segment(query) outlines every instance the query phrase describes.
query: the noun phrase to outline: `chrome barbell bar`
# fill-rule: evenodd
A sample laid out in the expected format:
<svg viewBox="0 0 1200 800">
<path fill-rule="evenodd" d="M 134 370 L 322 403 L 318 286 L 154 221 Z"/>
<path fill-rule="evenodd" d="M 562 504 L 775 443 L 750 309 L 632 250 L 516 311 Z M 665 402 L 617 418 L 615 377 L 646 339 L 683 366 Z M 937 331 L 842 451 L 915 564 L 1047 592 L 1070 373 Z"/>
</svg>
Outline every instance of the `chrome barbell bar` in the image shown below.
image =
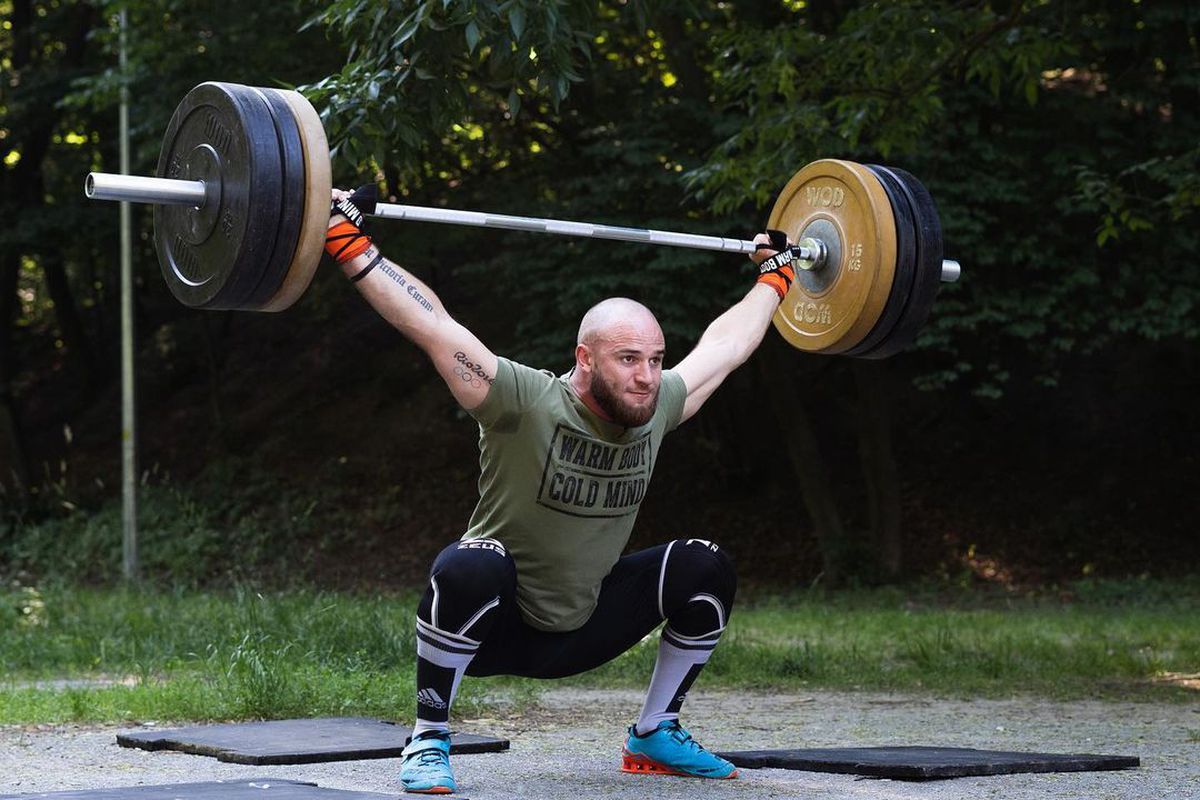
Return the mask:
<svg viewBox="0 0 1200 800">
<path fill-rule="evenodd" d="M 411 205 L 378 203 L 372 216 L 410 221 L 492 228 L 587 238 L 596 238 L 664 246 L 748 254 L 756 249 L 756 243 L 749 240 L 562 220 L 508 215 Z M 202 206 L 206 198 L 205 182 L 93 172 L 88 174 L 84 191 L 88 198 L 142 203 Z M 801 268 L 817 269 L 823 266 L 825 247 L 816 240 L 806 239 L 799 243 L 797 257 Z M 942 260 L 941 282 L 955 282 L 962 273 L 958 261 Z"/>
</svg>

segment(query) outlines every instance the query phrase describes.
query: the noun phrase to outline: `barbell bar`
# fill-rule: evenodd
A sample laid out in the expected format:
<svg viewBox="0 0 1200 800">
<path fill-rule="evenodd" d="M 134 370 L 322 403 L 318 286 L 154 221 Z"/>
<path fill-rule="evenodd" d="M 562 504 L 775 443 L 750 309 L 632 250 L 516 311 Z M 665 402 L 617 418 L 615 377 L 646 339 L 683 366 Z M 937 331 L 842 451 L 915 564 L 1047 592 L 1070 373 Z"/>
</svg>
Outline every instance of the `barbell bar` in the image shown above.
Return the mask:
<svg viewBox="0 0 1200 800">
<path fill-rule="evenodd" d="M 377 203 L 373 217 L 416 222 L 490 228 L 585 238 L 594 238 L 673 247 L 747 254 L 755 251 L 757 244 L 751 240 L 547 218 L 529 217 L 405 204 Z M 202 208 L 207 200 L 205 182 L 93 172 L 86 177 L 85 194 L 89 199 L 171 205 L 184 205 Z M 818 269 L 823 266 L 827 251 L 819 240 L 806 238 L 797 245 L 794 252 L 803 269 Z M 940 281 L 955 282 L 961 274 L 961 265 L 955 260 L 943 260 Z"/>
<path fill-rule="evenodd" d="M 85 195 L 91 199 L 149 203 L 155 205 L 155 242 L 165 279 L 179 301 L 196 308 L 235 308 L 276 311 L 289 307 L 307 287 L 320 257 L 331 186 L 328 146 L 319 116 L 303 96 L 290 91 L 208 82 L 193 88 L 175 110 L 165 134 L 156 178 L 91 172 L 85 180 Z M 939 284 L 959 279 L 960 263 L 942 258 L 940 225 L 932 198 L 916 178 L 896 168 L 827 159 L 811 163 L 794 175 L 775 203 L 767 226 L 784 230 L 795 243 L 797 278 L 773 322 L 790 344 L 805 351 L 879 358 L 898 352 L 910 343 L 925 320 Z M 756 248 L 753 240 L 423 206 L 379 203 L 374 217 L 500 229 L 747 254 Z"/>
<path fill-rule="evenodd" d="M 511 230 L 585 238 L 595 238 L 676 247 L 739 253 L 753 252 L 756 246 L 752 241 L 721 237 L 545 218 L 529 217 L 403 204 L 377 203 L 374 213 L 369 216 L 398 220 Z M 93 172 L 86 177 L 85 194 L 90 199 L 203 207 L 206 201 L 205 181 L 188 181 Z M 821 255 L 819 245 L 800 246 L 797 256 L 800 260 L 817 261 Z"/>
</svg>

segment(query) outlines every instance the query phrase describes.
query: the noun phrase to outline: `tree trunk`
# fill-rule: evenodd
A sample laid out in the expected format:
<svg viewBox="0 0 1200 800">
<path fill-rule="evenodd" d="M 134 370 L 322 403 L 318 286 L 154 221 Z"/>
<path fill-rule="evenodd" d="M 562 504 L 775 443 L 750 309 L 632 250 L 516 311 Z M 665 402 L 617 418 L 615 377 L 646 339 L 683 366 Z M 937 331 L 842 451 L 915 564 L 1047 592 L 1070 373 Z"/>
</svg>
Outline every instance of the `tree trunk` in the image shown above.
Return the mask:
<svg viewBox="0 0 1200 800">
<path fill-rule="evenodd" d="M 794 352 L 784 354 L 779 351 L 788 346 L 776 337 L 769 337 L 759 349 L 756 360 L 770 407 L 774 411 L 781 444 L 793 465 L 794 477 L 789 483 L 797 490 L 809 515 L 822 557 L 823 575 L 826 582 L 835 585 L 845 579 L 847 558 L 849 549 L 844 526 L 832 488 L 829 469 L 822 455 L 814 429 L 801 401 L 802 395 L 795 377 L 798 357 Z"/>
<path fill-rule="evenodd" d="M 34 61 L 41 55 L 35 43 L 35 22 L 31 0 L 13 0 L 8 20 L 12 39 L 10 66 L 14 80 L 10 91 L 1 97 L 11 110 L 23 100 L 28 107 L 20 117 L 9 120 L 13 137 L 8 145 L 21 154 L 20 160 L 9 170 L 0 170 L 0 201 L 5 218 L 11 220 L 40 213 L 44 205 L 42 165 L 52 141 L 53 130 L 61 111 L 52 104 L 36 104 L 25 98 L 26 91 L 20 77 L 44 66 Z M 0 253 L 0 481 L 17 480 L 23 485 L 27 479 L 28 456 L 22 434 L 13 385 L 16 375 L 14 333 L 17 305 L 17 290 L 22 254 L 33 249 L 20 240 L 7 244 Z M 61 65 L 76 69 L 82 62 L 90 29 L 98 11 L 89 4 L 80 4 L 73 9 L 74 25 L 69 36 L 64 37 Z"/>
<path fill-rule="evenodd" d="M 6 486 L 21 491 L 28 481 L 27 454 L 12 389 L 12 382 L 16 375 L 15 352 L 12 335 L 16 318 L 17 296 L 20 256 L 10 251 L 0 261 L 0 486 Z"/>
<path fill-rule="evenodd" d="M 859 449 L 867 491 L 869 525 L 879 567 L 884 578 L 894 581 L 900 577 L 902 568 L 901 523 L 901 502 L 898 473 L 892 446 L 888 398 L 890 394 L 885 362 L 854 359 L 852 368 L 859 395 L 858 431 Z"/>
<path fill-rule="evenodd" d="M 225 345 L 233 317 L 231 311 L 220 312 L 220 326 L 215 335 L 213 331 L 215 312 L 203 312 L 201 317 L 206 360 L 208 368 L 210 410 L 212 414 L 213 429 L 217 438 L 223 442 L 225 433 L 225 419 L 221 397 L 222 372 L 227 353 Z"/>
<path fill-rule="evenodd" d="M 51 251 L 40 254 L 40 261 L 44 274 L 48 291 L 54 306 L 56 318 L 69 358 L 90 389 L 94 389 L 102 384 L 105 374 L 103 363 L 97 359 L 76 305 L 62 259 L 57 253 Z"/>
<path fill-rule="evenodd" d="M 9 485 L 14 482 L 22 488 L 27 482 L 27 455 L 20 429 L 12 384 L 16 375 L 15 348 L 13 338 L 17 306 L 17 291 L 21 258 L 17 246 L 10 244 L 0 250 L 0 485 Z M 29 31 L 32 12 L 30 0 L 14 0 L 11 6 L 9 21 L 12 39 L 11 66 L 15 73 L 29 63 L 31 51 L 31 36 Z M 0 170 L 0 199 L 6 207 L 17 207 L 25 193 L 18 181 L 18 169 Z M 7 212 L 16 208 L 4 208 Z"/>
</svg>

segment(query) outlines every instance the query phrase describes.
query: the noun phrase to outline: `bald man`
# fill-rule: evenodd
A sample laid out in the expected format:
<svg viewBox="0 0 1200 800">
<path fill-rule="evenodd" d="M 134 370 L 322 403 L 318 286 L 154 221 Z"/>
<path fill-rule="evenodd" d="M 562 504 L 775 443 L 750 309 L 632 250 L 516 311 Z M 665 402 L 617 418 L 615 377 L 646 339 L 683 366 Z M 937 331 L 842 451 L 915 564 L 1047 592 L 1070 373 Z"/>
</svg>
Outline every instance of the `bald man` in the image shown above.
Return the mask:
<svg viewBox="0 0 1200 800">
<path fill-rule="evenodd" d="M 786 239 L 776 232 L 755 238 L 765 248 L 752 255 L 761 275 L 745 297 L 710 324 L 693 350 L 671 370 L 664 370 L 665 337 L 651 310 L 631 299 L 611 298 L 594 305 L 581 320 L 571 371 L 561 377 L 499 357 L 449 315 L 429 287 L 381 255 L 362 229 L 362 211 L 371 212 L 371 195 L 337 190 L 326 247 L 371 306 L 426 353 L 460 405 L 479 423 L 480 498 L 463 536 L 438 554 L 417 611 L 417 712 L 412 741 L 404 750 L 400 781 L 409 793 L 449 793 L 457 790 L 449 756 L 449 711 L 462 676 L 516 675 L 551 679 L 579 673 L 609 662 L 661 626 L 656 663 L 639 718 L 626 732 L 622 771 L 726 779 L 738 776 L 734 765 L 702 748 L 678 722 L 682 702 L 727 627 L 737 580 L 725 551 L 709 539 L 685 537 L 622 557 L 665 434 L 694 415 L 722 381 L 756 349 L 793 276 Z"/>
</svg>

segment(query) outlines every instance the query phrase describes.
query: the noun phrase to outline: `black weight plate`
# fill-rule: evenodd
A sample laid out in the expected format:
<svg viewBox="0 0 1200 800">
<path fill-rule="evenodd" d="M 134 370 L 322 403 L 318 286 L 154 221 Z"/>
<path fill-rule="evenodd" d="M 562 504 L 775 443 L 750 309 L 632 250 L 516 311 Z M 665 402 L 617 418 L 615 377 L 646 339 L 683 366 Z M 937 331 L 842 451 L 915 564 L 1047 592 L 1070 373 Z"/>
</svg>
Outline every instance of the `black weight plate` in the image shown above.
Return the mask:
<svg viewBox="0 0 1200 800">
<path fill-rule="evenodd" d="M 251 294 L 245 307 L 259 308 L 274 296 L 282 284 L 294 256 L 303 219 L 306 189 L 304 152 L 297 123 L 287 102 L 276 90 L 269 88 L 246 87 L 260 95 L 267 104 L 272 116 L 281 157 L 282 177 L 282 201 L 271 258 L 265 265 L 259 282 Z"/>
<path fill-rule="evenodd" d="M 174 296 L 189 307 L 217 309 L 242 307 L 258 282 L 261 266 L 270 256 L 281 206 L 281 175 L 280 152 L 269 108 L 261 97 L 246 97 L 237 85 L 209 82 L 194 87 L 177 107 L 165 132 L 156 174 L 161 177 L 206 181 L 208 195 L 204 206 L 154 205 L 155 242 L 163 275 Z"/>
<path fill-rule="evenodd" d="M 267 101 L 253 88 L 237 84 L 222 84 L 225 90 L 243 105 L 252 124 L 246 129 L 252 140 L 254 159 L 251 173 L 254 179 L 250 211 L 262 240 L 255 248 L 258 252 L 255 260 L 250 260 L 248 252 L 243 251 L 230 277 L 228 297 L 220 297 L 220 304 L 213 304 L 208 308 L 243 309 L 254 309 L 254 293 L 264 276 L 272 267 L 272 255 L 283 199 L 283 174 L 282 155 L 273 115 Z"/>
<path fill-rule="evenodd" d="M 871 351 L 859 355 L 865 358 L 884 358 L 901 351 L 912 343 L 926 321 L 940 286 L 943 255 L 943 243 L 940 222 L 936 206 L 928 190 L 910 173 L 898 167 L 882 167 L 898 180 L 915 215 L 917 242 L 916 273 L 912 291 L 901 315 L 890 335 Z"/>
<path fill-rule="evenodd" d="M 842 355 L 855 356 L 869 351 L 889 336 L 896 322 L 900 317 L 911 292 L 916 268 L 916 234 L 914 228 L 913 212 L 897 179 L 883 167 L 868 164 L 867 167 L 883 186 L 893 210 L 896 230 L 896 261 L 893 280 L 887 301 L 876 323 L 860 343 L 845 351 Z"/>
</svg>

